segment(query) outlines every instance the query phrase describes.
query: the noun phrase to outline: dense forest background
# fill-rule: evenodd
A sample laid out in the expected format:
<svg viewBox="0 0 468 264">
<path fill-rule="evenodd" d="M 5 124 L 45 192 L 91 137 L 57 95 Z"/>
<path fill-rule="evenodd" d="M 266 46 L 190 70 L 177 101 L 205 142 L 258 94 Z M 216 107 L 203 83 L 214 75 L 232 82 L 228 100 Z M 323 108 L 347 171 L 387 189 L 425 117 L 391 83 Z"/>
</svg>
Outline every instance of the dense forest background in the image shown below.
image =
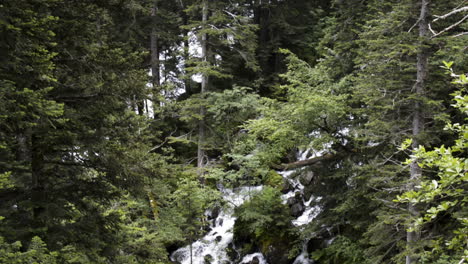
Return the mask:
<svg viewBox="0 0 468 264">
<path fill-rule="evenodd" d="M 465 124 L 468 105 L 466 92 L 467 10 L 466 0 L 269 0 L 1 0 L 0 5 L 0 263 L 171 263 L 170 253 L 204 236 L 212 219 L 204 212 L 229 206 L 222 197 L 223 190 L 247 186 L 264 186 L 249 201 L 235 208 L 234 242 L 236 254 L 230 263 L 239 263 L 239 256 L 260 251 L 270 264 L 291 263 L 304 249 L 316 263 L 468 263 L 468 159 L 468 130 Z M 308 200 L 313 195 L 320 211 L 311 222 L 299 227 L 291 224 L 298 207 L 280 199 L 291 187 L 278 172 L 295 169 L 305 187 L 302 199 Z M 300 161 L 296 154 L 307 149 L 311 154 Z"/>
</svg>

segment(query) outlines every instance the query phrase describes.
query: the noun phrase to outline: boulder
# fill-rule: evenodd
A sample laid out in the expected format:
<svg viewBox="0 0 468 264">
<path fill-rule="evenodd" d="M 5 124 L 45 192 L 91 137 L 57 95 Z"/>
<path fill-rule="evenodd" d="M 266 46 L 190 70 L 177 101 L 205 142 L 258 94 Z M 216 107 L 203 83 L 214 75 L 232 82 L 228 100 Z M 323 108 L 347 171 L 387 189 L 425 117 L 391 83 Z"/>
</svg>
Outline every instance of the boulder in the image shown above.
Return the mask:
<svg viewBox="0 0 468 264">
<path fill-rule="evenodd" d="M 218 206 L 217 206 L 213 208 L 209 215 L 209 220 L 213 220 L 217 218 L 218 217 L 221 210 L 222 209 Z"/>
<path fill-rule="evenodd" d="M 254 257 L 250 263 L 251 264 L 259 264 L 260 262 L 259 258 L 258 257 Z"/>
<path fill-rule="evenodd" d="M 211 264 L 214 259 L 213 258 L 210 254 L 206 255 L 204 257 L 204 264 Z"/>
<path fill-rule="evenodd" d="M 233 242 L 229 243 L 226 249 L 226 253 L 227 255 L 231 261 L 235 261 L 238 260 L 239 256 L 239 254 L 235 248 Z"/>
<path fill-rule="evenodd" d="M 286 243 L 282 244 L 273 245 L 269 246 L 266 252 L 264 252 L 264 255 L 268 263 L 281 264 L 289 264 L 290 260 L 288 256 L 289 250 L 289 245 Z"/>
<path fill-rule="evenodd" d="M 290 207 L 294 205 L 294 204 L 301 203 L 302 201 L 302 195 L 298 190 L 293 197 L 288 198 L 287 203 Z"/>
<path fill-rule="evenodd" d="M 283 182 L 281 186 L 281 193 L 284 194 L 285 194 L 292 190 L 293 188 L 289 182 L 288 180 L 284 179 L 283 178 Z"/>
<path fill-rule="evenodd" d="M 310 199 L 313 194 L 313 188 L 309 187 L 306 187 L 304 190 L 304 200 L 306 201 L 310 200 Z"/>
<path fill-rule="evenodd" d="M 299 180 L 302 185 L 307 186 L 311 184 L 314 177 L 314 175 L 313 171 L 307 171 L 303 173 L 302 173 L 300 177 L 299 176 Z"/>
<path fill-rule="evenodd" d="M 304 212 L 305 208 L 302 203 L 297 203 L 293 205 L 290 210 L 291 210 L 291 215 L 294 217 L 299 217 Z"/>
</svg>

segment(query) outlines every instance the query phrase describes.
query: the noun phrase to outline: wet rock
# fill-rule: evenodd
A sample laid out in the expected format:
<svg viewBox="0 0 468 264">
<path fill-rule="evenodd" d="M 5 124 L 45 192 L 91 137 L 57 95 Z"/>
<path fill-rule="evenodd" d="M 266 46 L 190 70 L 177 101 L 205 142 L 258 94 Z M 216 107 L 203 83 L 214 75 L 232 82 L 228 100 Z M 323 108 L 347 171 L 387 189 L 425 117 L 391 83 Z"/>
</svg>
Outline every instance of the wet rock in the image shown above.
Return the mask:
<svg viewBox="0 0 468 264">
<path fill-rule="evenodd" d="M 291 210 L 291 215 L 295 217 L 299 217 L 304 212 L 305 208 L 302 204 L 303 203 L 297 203 L 293 205 L 290 210 Z"/>
<path fill-rule="evenodd" d="M 311 184 L 314 177 L 314 175 L 313 171 L 307 171 L 303 173 L 302 173 L 300 177 L 299 176 L 299 180 L 302 185 L 307 186 Z"/>
<path fill-rule="evenodd" d="M 259 264 L 260 262 L 259 258 L 258 257 L 254 257 L 250 263 L 251 264 Z"/>
<path fill-rule="evenodd" d="M 302 199 L 302 194 L 300 192 L 296 192 L 294 196 L 289 198 L 288 197 L 287 204 L 288 205 L 291 207 L 296 204 L 302 203 L 303 197 Z"/>
<path fill-rule="evenodd" d="M 212 256 L 208 254 L 209 255 L 205 255 L 204 258 L 204 264 L 211 264 L 213 260 L 214 260 Z"/>
<path fill-rule="evenodd" d="M 306 187 L 304 190 L 304 200 L 306 201 L 310 200 L 311 196 L 312 198 L 313 193 L 313 189 L 309 187 L 310 188 Z"/>
<path fill-rule="evenodd" d="M 291 197 L 287 199 L 287 205 L 291 206 L 299 202 L 298 201 L 296 198 L 296 197 Z"/>
<path fill-rule="evenodd" d="M 281 264 L 289 264 L 290 262 L 288 255 L 289 250 L 287 244 L 281 244 L 283 245 L 278 244 L 278 245 L 268 247 L 268 249 L 264 254 L 266 259 L 268 263 Z"/>
<path fill-rule="evenodd" d="M 219 216 L 221 209 L 219 206 L 217 206 L 213 208 L 209 216 L 209 220 L 213 220 L 217 218 Z"/>
<path fill-rule="evenodd" d="M 222 236 L 218 236 L 214 239 L 218 242 L 220 242 L 222 240 Z"/>
<path fill-rule="evenodd" d="M 177 251 L 172 255 L 172 257 L 175 261 L 176 264 L 180 264 L 181 262 L 184 258 L 185 257 L 183 252 Z"/>
<path fill-rule="evenodd" d="M 283 178 L 283 182 L 281 188 L 281 193 L 284 194 L 285 194 L 292 190 L 293 188 L 289 182 L 288 180 L 284 179 Z"/>
<path fill-rule="evenodd" d="M 239 254 L 235 248 L 233 242 L 229 243 L 226 249 L 226 253 L 227 255 L 231 261 L 235 261 L 238 260 L 239 256 Z"/>
</svg>

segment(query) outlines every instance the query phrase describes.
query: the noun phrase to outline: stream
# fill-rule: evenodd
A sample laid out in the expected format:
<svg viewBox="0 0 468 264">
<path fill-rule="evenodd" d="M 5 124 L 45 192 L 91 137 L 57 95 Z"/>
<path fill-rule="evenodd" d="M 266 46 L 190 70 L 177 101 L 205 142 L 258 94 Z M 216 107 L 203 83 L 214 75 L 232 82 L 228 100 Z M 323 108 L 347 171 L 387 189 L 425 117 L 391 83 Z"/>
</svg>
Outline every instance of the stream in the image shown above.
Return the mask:
<svg viewBox="0 0 468 264">
<path fill-rule="evenodd" d="M 230 207 L 223 208 L 217 217 L 211 223 L 210 230 L 206 235 L 192 244 L 192 264 L 229 264 L 234 263 L 230 259 L 227 253 L 227 249 L 232 246 L 233 236 L 233 230 L 236 219 L 234 216 L 234 208 L 240 206 L 251 197 L 262 190 L 263 186 L 248 186 L 232 189 L 226 189 L 222 190 L 222 198 L 230 204 Z M 282 195 L 283 203 L 288 203 L 288 199 L 301 196 L 303 209 L 303 213 L 293 220 L 291 223 L 299 228 L 311 222 L 320 212 L 321 208 L 316 205 L 312 205 L 314 201 L 320 201 L 321 198 L 312 196 L 306 201 L 304 199 L 304 186 L 300 181 L 297 172 L 302 169 L 295 169 L 297 170 L 277 171 L 289 184 L 293 188 L 287 193 Z M 182 264 L 191 264 L 190 251 L 190 246 L 188 245 L 180 248 L 171 254 L 171 261 Z M 239 264 L 248 264 L 253 263 L 264 264 L 268 264 L 262 253 L 258 252 L 243 257 Z M 294 260 L 293 264 L 312 264 L 307 251 L 307 245 L 308 239 L 303 244 L 303 248 L 301 254 Z M 309 158 L 309 150 L 297 153 L 297 160 L 303 160 Z"/>
</svg>

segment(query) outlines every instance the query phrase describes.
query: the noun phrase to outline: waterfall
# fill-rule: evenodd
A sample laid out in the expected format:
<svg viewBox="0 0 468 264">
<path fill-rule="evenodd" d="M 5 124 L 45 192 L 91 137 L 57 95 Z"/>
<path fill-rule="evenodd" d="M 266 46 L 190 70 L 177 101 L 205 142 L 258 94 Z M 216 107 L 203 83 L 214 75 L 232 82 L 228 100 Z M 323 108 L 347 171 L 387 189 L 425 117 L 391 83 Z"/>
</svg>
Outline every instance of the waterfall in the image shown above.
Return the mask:
<svg viewBox="0 0 468 264">
<path fill-rule="evenodd" d="M 233 216 L 234 208 L 239 206 L 249 199 L 252 195 L 261 191 L 263 186 L 250 186 L 233 189 L 222 189 L 222 198 L 232 206 L 223 209 L 211 224 L 211 229 L 206 235 L 192 244 L 192 260 L 193 264 L 221 264 L 232 263 L 227 253 L 227 249 L 232 246 L 233 236 L 233 230 L 236 218 Z M 283 203 L 288 203 L 288 200 L 297 197 L 301 197 L 301 201 L 298 202 L 303 210 L 291 223 L 300 228 L 309 223 L 320 213 L 321 209 L 318 205 L 314 205 L 322 198 L 311 196 L 306 202 L 304 193 L 305 187 L 298 178 L 303 169 L 295 169 L 297 170 L 277 171 L 291 186 L 291 190 L 287 193 L 282 195 L 282 199 Z M 171 260 L 177 263 L 184 264 L 190 264 L 190 246 L 188 245 L 175 251 L 171 256 Z M 238 264 L 248 264 L 253 263 L 264 264 L 268 264 L 262 253 L 257 252 L 244 256 Z M 302 253 L 294 260 L 293 264 L 311 264 L 314 262 L 309 259 L 307 248 L 308 240 L 305 240 L 302 246 Z M 298 152 L 297 156 L 298 160 L 304 160 L 310 157 L 310 150 Z"/>
<path fill-rule="evenodd" d="M 240 264 L 246 264 L 253 263 L 264 264 L 268 264 L 266 261 L 264 255 L 260 253 L 252 253 L 254 254 L 249 254 L 244 257 L 241 261 Z M 258 260 L 256 261 L 258 262 L 254 262 L 254 259 Z"/>
<path fill-rule="evenodd" d="M 304 210 L 303 210 L 302 214 L 292 221 L 292 224 L 300 228 L 304 225 L 309 223 L 321 212 L 321 208 L 317 205 L 313 206 L 312 203 L 320 201 L 322 197 L 317 197 L 311 196 L 306 202 L 304 192 L 305 186 L 300 182 L 299 178 L 301 175 L 294 177 L 297 172 L 301 172 L 303 169 L 294 169 L 296 170 L 281 171 L 277 172 L 291 185 L 293 189 L 286 194 L 282 195 L 283 203 L 288 203 L 290 199 L 292 199 L 298 195 L 300 196 L 302 200 L 300 206 L 303 205 Z M 313 262 L 309 257 L 307 246 L 309 240 L 307 238 L 303 243 L 302 247 L 302 251 L 300 255 L 294 260 L 293 264 L 312 264 Z M 305 160 L 309 157 L 310 151 L 312 150 L 308 149 L 304 151 L 299 151 L 297 154 L 298 161 Z M 314 156 L 318 154 L 316 153 L 311 155 Z"/>
<path fill-rule="evenodd" d="M 261 191 L 262 186 L 252 186 L 233 189 L 222 189 L 223 199 L 228 202 L 231 206 L 223 209 L 213 222 L 211 226 L 211 230 L 202 238 L 192 244 L 192 258 L 193 264 L 203 264 L 207 263 L 214 264 L 220 264 L 231 263 L 226 251 L 229 245 L 233 240 L 233 229 L 236 219 L 233 215 L 234 211 L 233 208 L 241 205 L 251 197 L 252 195 Z M 179 249 L 171 255 L 171 260 L 183 264 L 190 264 L 190 245 Z M 255 256 L 260 261 L 259 264 L 266 264 L 263 257 L 264 256 L 256 255 L 251 258 L 252 260 Z"/>
</svg>

